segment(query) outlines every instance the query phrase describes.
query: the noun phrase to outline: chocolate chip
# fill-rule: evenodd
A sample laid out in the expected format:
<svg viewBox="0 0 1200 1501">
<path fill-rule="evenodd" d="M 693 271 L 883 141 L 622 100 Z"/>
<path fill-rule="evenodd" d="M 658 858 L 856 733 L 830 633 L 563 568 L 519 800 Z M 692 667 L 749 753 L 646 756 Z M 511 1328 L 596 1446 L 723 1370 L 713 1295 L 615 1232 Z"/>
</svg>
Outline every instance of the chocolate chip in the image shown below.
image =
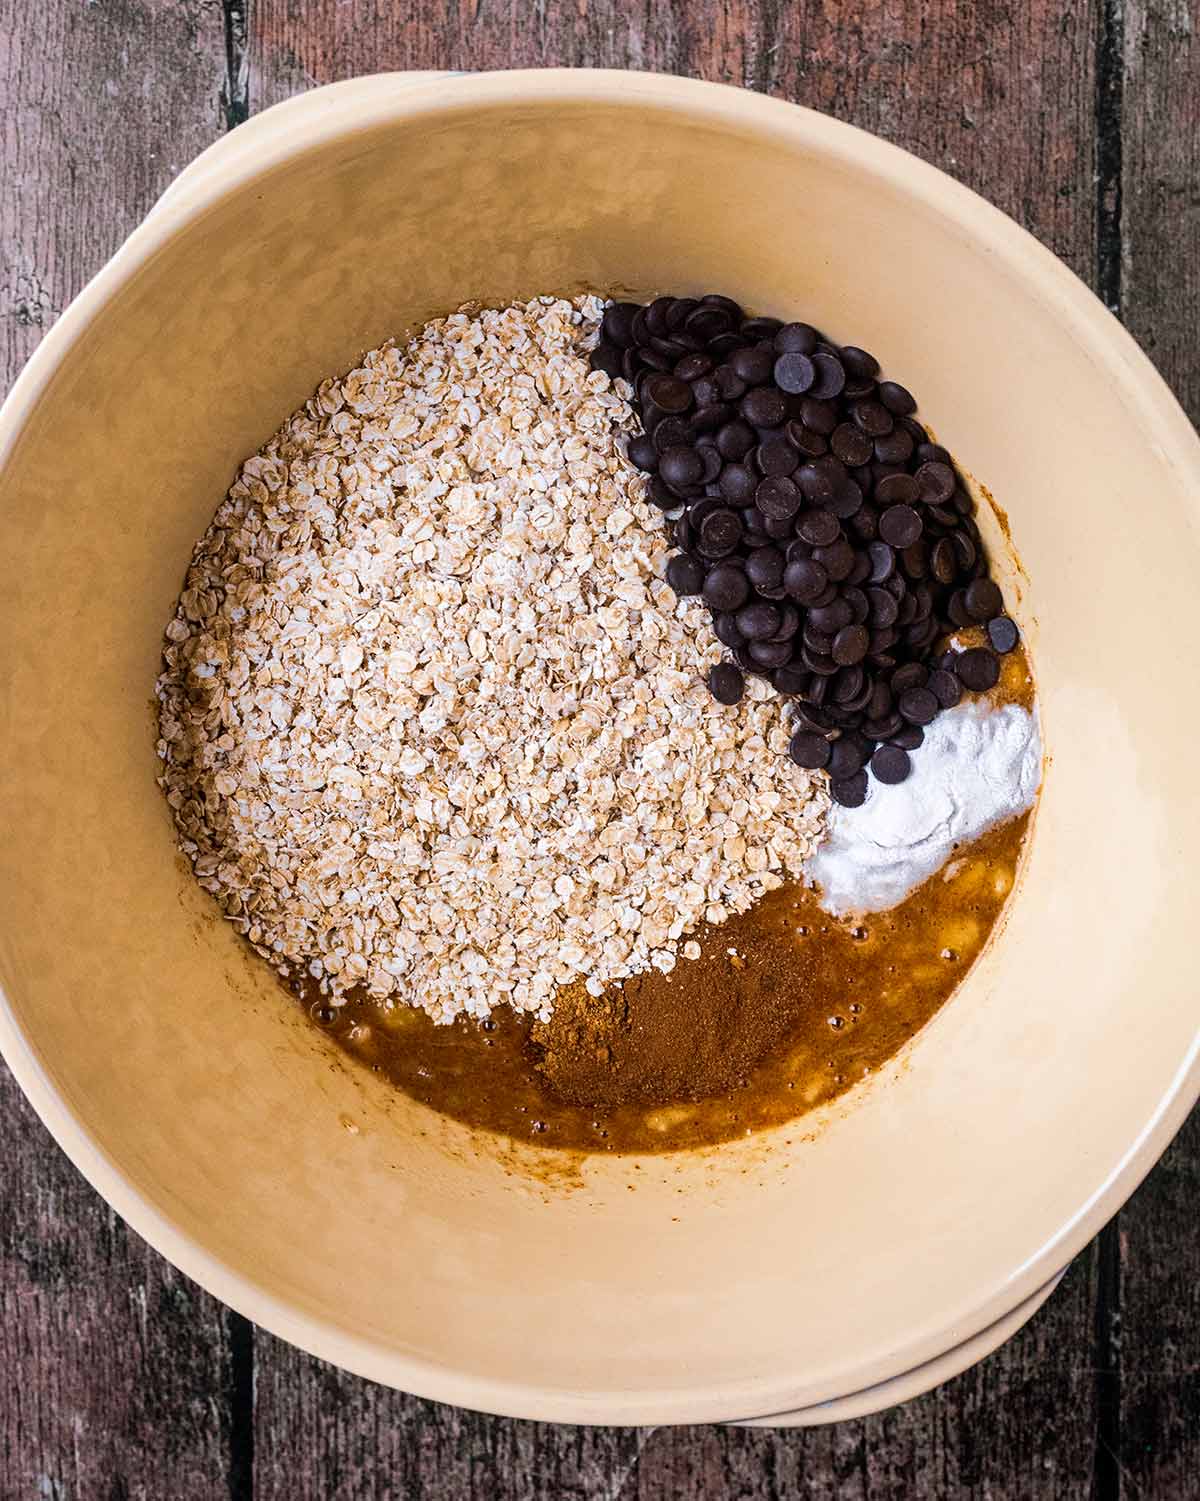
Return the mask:
<svg viewBox="0 0 1200 1501">
<path fill-rule="evenodd" d="M 700 528 L 699 550 L 702 555 L 711 558 L 723 557 L 734 550 L 742 539 L 744 530 L 741 519 L 734 511 L 727 509 L 716 509 L 706 516 Z"/>
<path fill-rule="evenodd" d="M 867 553 L 870 566 L 869 578 L 872 583 L 881 584 L 892 575 L 895 567 L 895 553 L 892 547 L 885 542 L 873 541 L 868 544 Z"/>
<path fill-rule="evenodd" d="M 716 367 L 712 374 L 711 379 L 720 399 L 726 402 L 734 402 L 744 395 L 747 389 L 747 385 L 730 365 L 723 364 Z"/>
<path fill-rule="evenodd" d="M 740 669 L 732 663 L 722 662 L 713 666 L 708 676 L 708 686 L 713 698 L 722 704 L 729 705 L 737 704 L 743 696 L 745 687 L 744 677 Z"/>
<path fill-rule="evenodd" d="M 686 331 L 707 342 L 733 328 L 735 319 L 726 308 L 705 303 L 702 299 L 700 306 L 687 316 L 683 325 Z M 634 334 L 637 335 L 637 317 L 634 321 Z"/>
<path fill-rule="evenodd" d="M 891 675 L 890 684 L 893 693 L 899 695 L 909 690 L 926 686 L 928 673 L 920 663 L 910 662 L 896 669 Z"/>
<path fill-rule="evenodd" d="M 934 694 L 926 687 L 914 687 L 900 693 L 898 708 L 904 719 L 913 724 L 922 725 L 928 724 L 937 716 L 940 706 Z"/>
<path fill-rule="evenodd" d="M 948 451 L 942 446 L 926 440 L 917 439 L 916 457 L 920 463 L 941 463 L 947 465 L 951 465 L 951 457 Z"/>
<path fill-rule="evenodd" d="M 868 398 L 855 403 L 852 409 L 853 421 L 863 434 L 872 439 L 881 437 L 893 431 L 894 423 L 892 415 L 883 404 L 876 400 Z"/>
<path fill-rule="evenodd" d="M 1003 609 L 1003 598 L 999 588 L 988 576 L 974 579 L 967 587 L 964 596 L 964 604 L 967 612 L 974 621 L 982 622 L 996 616 Z"/>
<path fill-rule="evenodd" d="M 954 663 L 954 670 L 964 685 L 973 691 L 984 692 L 995 686 L 999 678 L 999 663 L 995 654 L 987 648 L 980 647 L 966 650 L 957 656 Z"/>
<path fill-rule="evenodd" d="M 823 735 L 809 730 L 799 730 L 791 738 L 788 749 L 791 759 L 799 766 L 805 769 L 816 770 L 823 769 L 829 764 L 831 753 L 831 744 Z"/>
<path fill-rule="evenodd" d="M 720 642 L 731 649 L 735 649 L 745 645 L 745 638 L 737 627 L 735 618 L 732 613 L 724 613 L 719 610 L 715 610 L 713 616 L 713 629 L 715 634 Z"/>
<path fill-rule="evenodd" d="M 764 479 L 758 484 L 755 494 L 755 505 L 768 520 L 790 520 L 800 508 L 802 501 L 800 490 L 793 481 L 785 476 Z"/>
<path fill-rule="evenodd" d="M 916 472 L 915 478 L 920 489 L 921 498 L 930 504 L 942 504 L 951 499 L 955 491 L 956 479 L 953 469 L 948 462 L 930 461 L 922 464 Z"/>
<path fill-rule="evenodd" d="M 892 711 L 884 716 L 877 718 L 869 718 L 864 721 L 863 730 L 874 739 L 887 740 L 897 733 L 901 732 L 904 726 L 904 721 L 898 712 Z"/>
<path fill-rule="evenodd" d="M 775 546 L 767 545 L 756 549 L 745 561 L 746 576 L 756 588 L 776 588 L 782 583 L 786 565 L 784 553 Z"/>
<path fill-rule="evenodd" d="M 770 380 L 774 361 L 773 350 L 763 345 L 755 345 L 741 348 L 733 352 L 729 357 L 728 363 L 737 375 L 747 386 L 760 385 Z"/>
<path fill-rule="evenodd" d="M 602 318 L 601 329 L 601 338 L 625 350 L 633 342 L 632 321 L 640 309 L 637 304 L 626 302 L 613 302 L 606 308 Z"/>
<path fill-rule="evenodd" d="M 910 414 L 916 410 L 917 404 L 909 391 L 903 386 L 891 381 L 880 381 L 877 390 L 878 399 L 892 414 L 902 416 Z"/>
<path fill-rule="evenodd" d="M 672 375 L 663 374 L 653 376 L 646 382 L 645 397 L 667 414 L 679 414 L 685 412 L 692 406 L 694 398 L 692 388 L 687 382 Z"/>
<path fill-rule="evenodd" d="M 719 402 L 698 407 L 691 415 L 688 421 L 689 432 L 693 435 L 704 435 L 711 434 L 720 429 L 731 417 L 731 409 L 727 403 Z"/>
<path fill-rule="evenodd" d="M 879 374 L 880 368 L 878 361 L 867 351 L 852 345 L 845 345 L 841 351 L 841 360 L 848 374 L 860 380 L 873 380 Z"/>
<path fill-rule="evenodd" d="M 922 524 L 920 517 L 912 507 L 906 504 L 897 504 L 889 507 L 880 517 L 879 526 L 880 537 L 894 548 L 903 549 L 917 541 L 921 534 Z"/>
<path fill-rule="evenodd" d="M 913 477 L 905 473 L 887 474 L 879 480 L 875 487 L 875 499 L 880 506 L 906 505 L 911 507 L 919 498 L 919 487 Z"/>
<path fill-rule="evenodd" d="M 740 463 L 726 463 L 720 474 L 718 482 L 721 494 L 731 502 L 742 503 L 752 499 L 759 483 L 758 478 L 748 466 Z"/>
<path fill-rule="evenodd" d="M 671 558 L 666 567 L 666 582 L 678 596 L 691 596 L 699 593 L 705 582 L 704 566 L 699 559 L 689 554 L 681 553 Z"/>
<path fill-rule="evenodd" d="M 852 423 L 843 423 L 835 429 L 829 440 L 829 447 L 837 458 L 847 465 L 856 466 L 868 462 L 872 455 L 872 444 L 869 438 Z"/>
<path fill-rule="evenodd" d="M 770 387 L 754 387 L 743 396 L 739 404 L 739 410 L 743 418 L 755 428 L 772 428 L 780 425 L 787 416 L 786 400 L 782 393 Z"/>
<path fill-rule="evenodd" d="M 867 758 L 863 747 L 858 741 L 848 736 L 844 736 L 833 743 L 828 764 L 831 777 L 840 780 L 850 778 L 862 768 Z"/>
<path fill-rule="evenodd" d="M 787 663 L 793 654 L 790 641 L 778 641 L 772 640 L 751 640 L 748 649 L 752 659 L 757 666 L 772 669 L 776 669 Z"/>
<path fill-rule="evenodd" d="M 888 737 L 888 743 L 899 747 L 907 751 L 911 751 L 920 747 L 924 740 L 924 730 L 919 724 L 909 722 L 904 725 L 892 735 Z"/>
<path fill-rule="evenodd" d="M 667 566 L 667 581 L 676 592 L 696 593 L 701 592 L 705 603 L 715 610 L 730 612 L 740 609 L 750 595 L 750 585 L 742 566 L 733 562 L 722 562 L 713 567 L 695 589 L 680 591 L 672 580 L 671 566 L 679 560 L 675 558 Z"/>
<path fill-rule="evenodd" d="M 614 344 L 602 341 L 593 349 L 590 357 L 592 367 L 603 371 L 613 378 L 623 374 L 623 351 Z"/>
<path fill-rule="evenodd" d="M 786 425 L 786 430 L 789 440 L 802 456 L 812 459 L 824 456 L 828 450 L 828 441 L 824 436 L 806 427 L 800 422 L 793 420 Z"/>
<path fill-rule="evenodd" d="M 674 489 L 685 489 L 699 480 L 703 472 L 703 462 L 694 448 L 681 445 L 676 445 L 668 448 L 660 454 L 659 465 L 659 474 L 663 481 Z"/>
<path fill-rule="evenodd" d="M 842 806 L 850 808 L 861 806 L 866 800 L 868 785 L 866 771 L 860 771 L 850 777 L 831 780 L 830 790 L 833 800 Z"/>
<path fill-rule="evenodd" d="M 700 455 L 704 466 L 700 482 L 706 485 L 713 483 L 717 479 L 722 468 L 723 462 L 714 444 L 706 440 L 701 440 L 697 445 L 697 451 Z"/>
<path fill-rule="evenodd" d="M 717 450 L 724 459 L 735 462 L 744 458 L 756 445 L 756 434 L 749 424 L 739 419 L 728 422 L 717 430 L 715 439 Z"/>
<path fill-rule="evenodd" d="M 789 696 L 798 694 L 804 691 L 809 681 L 809 675 L 803 668 L 792 665 L 786 665 L 774 671 L 772 684 L 778 693 Z"/>
<path fill-rule="evenodd" d="M 943 709 L 953 708 L 960 700 L 962 693 L 962 685 L 954 673 L 939 668 L 930 675 L 926 686 L 934 695 Z"/>
<path fill-rule="evenodd" d="M 978 558 L 978 552 L 975 544 L 971 537 L 964 531 L 959 531 L 954 534 L 952 539 L 962 570 L 967 571 L 974 567 Z"/>
<path fill-rule="evenodd" d="M 987 631 L 991 645 L 996 652 L 1008 653 L 1014 650 L 1019 640 L 1018 628 L 1008 616 L 999 616 L 988 622 Z"/>
<path fill-rule="evenodd" d="M 816 330 L 806 323 L 794 322 L 783 325 L 775 334 L 773 344 L 777 354 L 794 353 L 810 355 L 816 350 L 819 338 Z"/>
<path fill-rule="evenodd" d="M 643 433 L 630 439 L 627 450 L 630 461 L 643 472 L 655 472 L 658 464 L 658 451 L 652 437 Z"/>
<path fill-rule="evenodd" d="M 894 597 L 886 590 L 876 586 L 866 590 L 869 607 L 869 618 L 872 626 L 883 629 L 896 623 L 900 607 Z"/>
<path fill-rule="evenodd" d="M 828 574 L 821 564 L 810 559 L 797 559 L 787 564 L 783 577 L 783 584 L 788 594 L 801 603 L 810 604 L 822 595 L 829 583 Z"/>
<path fill-rule="evenodd" d="M 782 320 L 776 318 L 764 316 L 756 316 L 744 320 L 741 327 L 741 332 L 745 338 L 753 340 L 765 339 L 770 341 L 782 327 Z"/>
<path fill-rule="evenodd" d="M 936 542 L 929 557 L 929 569 L 938 582 L 944 585 L 951 585 L 957 577 L 958 565 L 957 555 L 951 538 L 943 537 Z"/>
<path fill-rule="evenodd" d="M 736 621 L 738 628 L 749 642 L 769 640 L 778 630 L 781 619 L 780 610 L 773 604 L 763 601 L 752 601 L 737 612 Z"/>
<path fill-rule="evenodd" d="M 966 608 L 965 601 L 965 591 L 959 588 L 951 594 L 946 608 L 946 612 L 952 624 L 962 628 L 968 627 L 974 623 Z"/>
<path fill-rule="evenodd" d="M 845 370 L 841 362 L 831 353 L 819 351 L 811 357 L 816 373 L 816 379 L 809 391 L 809 395 L 818 400 L 830 400 L 840 394 L 845 384 Z"/>
<path fill-rule="evenodd" d="M 771 436 L 759 444 L 755 452 L 755 462 L 760 472 L 766 477 L 782 477 L 792 475 L 799 463 L 800 456 L 797 450 L 783 434 Z"/>
<path fill-rule="evenodd" d="M 712 357 L 705 353 L 689 353 L 680 359 L 673 370 L 674 376 L 681 380 L 692 382 L 711 373 L 715 363 Z"/>
<path fill-rule="evenodd" d="M 801 395 L 809 391 L 814 385 L 817 379 L 817 367 L 808 354 L 799 351 L 781 353 L 774 362 L 773 373 L 775 382 L 781 390 L 791 395 Z"/>
<path fill-rule="evenodd" d="M 840 524 L 831 512 L 821 509 L 805 511 L 797 523 L 797 534 L 806 543 L 814 547 L 831 545 L 840 535 Z"/>
<path fill-rule="evenodd" d="M 824 566 L 831 581 L 835 583 L 845 581 L 854 566 L 855 554 L 851 545 L 844 537 L 840 537 L 831 544 L 814 547 L 814 558 Z"/>
<path fill-rule="evenodd" d="M 888 785 L 898 784 L 906 780 L 911 771 L 911 761 L 908 753 L 905 749 L 893 744 L 885 744 L 876 749 L 870 761 L 871 772 L 879 782 Z"/>
<path fill-rule="evenodd" d="M 857 664 L 848 664 L 838 673 L 833 686 L 833 697 L 835 705 L 843 711 L 852 713 L 860 711 L 866 701 L 862 691 L 866 680 L 863 668 Z M 867 698 L 870 690 L 868 685 Z"/>
<path fill-rule="evenodd" d="M 838 631 L 834 638 L 832 652 L 833 659 L 843 666 L 849 666 L 859 663 L 866 656 L 869 645 L 869 633 L 862 624 L 854 623 L 845 626 Z"/>
<path fill-rule="evenodd" d="M 908 432 L 900 427 L 894 427 L 892 432 L 876 438 L 873 445 L 874 456 L 877 461 L 902 465 L 907 463 L 913 454 L 914 440 Z"/>
<path fill-rule="evenodd" d="M 630 461 L 649 475 L 648 498 L 663 511 L 683 511 L 668 529 L 679 554 L 670 560 L 666 578 L 682 593 L 701 593 L 713 612 L 713 632 L 738 660 L 720 668 L 759 674 L 820 718 L 799 727 L 825 746 L 835 796 L 854 806 L 867 795 L 866 762 L 876 763 L 881 778 L 901 778 L 933 715 L 959 701 L 964 684 L 981 691 L 998 680 L 997 650 L 1012 650 L 1020 638 L 988 569 L 969 497 L 945 448 L 929 441 L 910 391 L 880 375 L 874 357 L 855 346 L 836 347 L 806 324 L 743 316 L 735 301 L 708 293 L 702 299 L 664 297 L 644 308 L 615 303 L 606 311 L 592 366 L 631 379 L 644 431 L 629 442 Z M 944 659 L 934 647 L 949 629 L 985 623 L 990 645 Z M 842 732 L 833 750 L 825 738 L 830 728 Z"/>
</svg>

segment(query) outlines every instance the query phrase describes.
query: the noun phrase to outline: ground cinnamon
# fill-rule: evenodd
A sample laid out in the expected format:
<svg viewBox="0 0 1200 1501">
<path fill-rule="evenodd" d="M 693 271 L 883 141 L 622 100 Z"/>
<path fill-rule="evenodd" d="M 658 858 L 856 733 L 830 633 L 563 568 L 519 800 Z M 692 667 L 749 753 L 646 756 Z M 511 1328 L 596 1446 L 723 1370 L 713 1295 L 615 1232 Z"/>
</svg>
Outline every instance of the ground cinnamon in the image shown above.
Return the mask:
<svg viewBox="0 0 1200 1501">
<path fill-rule="evenodd" d="M 700 1100 L 746 1085 L 760 1059 L 777 1049 L 812 1003 L 808 951 L 794 941 L 796 889 L 768 893 L 753 912 L 698 934 L 700 958 L 681 960 L 670 974 L 650 973 L 634 977 L 594 998 L 581 983 L 559 991 L 551 1020 L 532 1024 L 527 1052 L 532 1062 L 560 1100 L 605 1110 L 618 1104 Z"/>
</svg>

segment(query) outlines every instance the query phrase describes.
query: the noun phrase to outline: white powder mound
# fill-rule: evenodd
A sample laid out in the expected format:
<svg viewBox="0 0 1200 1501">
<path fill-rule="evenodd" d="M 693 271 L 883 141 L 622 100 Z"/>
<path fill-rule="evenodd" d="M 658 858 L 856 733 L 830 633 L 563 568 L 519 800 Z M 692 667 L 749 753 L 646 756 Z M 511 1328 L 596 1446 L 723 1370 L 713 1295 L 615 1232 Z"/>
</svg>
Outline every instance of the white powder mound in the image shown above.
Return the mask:
<svg viewBox="0 0 1200 1501">
<path fill-rule="evenodd" d="M 979 699 L 940 714 L 926 729 L 924 742 L 912 758 L 912 773 L 902 784 L 884 785 L 871 778 L 867 798 L 858 808 L 832 807 L 828 819 L 826 840 L 807 864 L 806 874 L 820 886 L 822 906 L 835 915 L 880 911 L 896 906 L 949 859 L 956 845 L 968 843 L 999 823 L 1025 811 L 1032 803 L 1041 780 L 1042 750 L 1036 718 L 1018 705 L 995 708 Z"/>
<path fill-rule="evenodd" d="M 387 344 L 320 389 L 243 468 L 194 555 L 166 641 L 159 689 L 161 781 L 198 879 L 257 950 L 284 971 L 305 968 L 336 1001 L 358 986 L 381 1000 L 413 1001 L 442 1021 L 462 1012 L 484 1017 L 500 1001 L 545 1014 L 557 985 L 586 977 L 590 986 L 674 962 L 677 942 L 700 921 L 719 922 L 802 870 L 823 829 L 826 779 L 790 764 L 781 708 L 758 679 L 734 709 L 714 702 L 703 677 L 722 652 L 698 600 L 677 601 L 664 580 L 667 538 L 623 447 L 634 422 L 627 385 L 587 366 L 603 304 L 546 298 L 506 309 L 459 313 L 428 325 L 405 351 Z"/>
</svg>

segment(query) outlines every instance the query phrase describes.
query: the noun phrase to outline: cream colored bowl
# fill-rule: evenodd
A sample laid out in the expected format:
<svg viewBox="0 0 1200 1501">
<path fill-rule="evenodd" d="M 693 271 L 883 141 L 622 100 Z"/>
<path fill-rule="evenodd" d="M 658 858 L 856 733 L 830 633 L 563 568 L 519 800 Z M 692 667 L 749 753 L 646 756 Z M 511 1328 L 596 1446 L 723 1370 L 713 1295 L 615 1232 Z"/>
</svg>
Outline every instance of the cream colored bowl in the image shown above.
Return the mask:
<svg viewBox="0 0 1200 1501">
<path fill-rule="evenodd" d="M 1190 651 L 1200 559 L 1199 445 L 1172 398 L 1128 337 L 1062 265 L 1004 217 L 930 167 L 844 125 L 747 93 L 662 77 L 586 71 L 364 81 L 308 96 L 209 152 L 65 313 L 18 382 L 0 419 L 0 661 L 6 724 L 0 743 L 0 1044 L 23 1087 L 68 1154 L 134 1227 L 183 1270 L 264 1326 L 343 1366 L 430 1397 L 533 1418 L 610 1422 L 699 1421 L 782 1413 L 873 1389 L 894 1401 L 998 1341 L 1147 1172 L 1198 1093 L 1192 852 L 1200 843 Z M 495 301 L 580 286 L 723 291 L 865 342 L 918 393 L 939 434 L 1006 507 L 1025 571 L 1018 612 L 1035 645 L 1050 763 L 1033 854 L 1003 937 L 902 1059 L 824 1117 L 706 1154 L 574 1163 L 476 1138 L 342 1064 L 247 956 L 180 863 L 155 778 L 152 690 L 161 634 L 188 558 L 236 467 L 321 380 L 385 338 L 468 297 Z"/>
</svg>

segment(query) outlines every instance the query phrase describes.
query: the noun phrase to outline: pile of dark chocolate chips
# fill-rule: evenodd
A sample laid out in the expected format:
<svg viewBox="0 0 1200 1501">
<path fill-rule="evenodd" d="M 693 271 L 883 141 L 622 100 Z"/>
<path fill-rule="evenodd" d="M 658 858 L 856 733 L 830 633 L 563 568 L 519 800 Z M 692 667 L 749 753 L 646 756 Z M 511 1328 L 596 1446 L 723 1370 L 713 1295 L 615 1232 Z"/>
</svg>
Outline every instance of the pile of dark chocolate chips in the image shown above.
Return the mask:
<svg viewBox="0 0 1200 1501">
<path fill-rule="evenodd" d="M 744 694 L 744 672 L 760 675 L 795 703 L 790 755 L 802 767 L 828 770 L 833 798 L 849 807 L 865 801 L 868 768 L 881 783 L 905 780 L 927 724 L 968 690 L 987 691 L 999 678 L 997 654 L 1013 650 L 1019 637 L 989 570 L 972 503 L 947 453 L 915 419 L 916 401 L 904 387 L 880 377 L 879 363 L 862 348 L 834 345 L 808 324 L 746 315 L 734 300 L 712 293 L 700 298 L 662 296 L 646 306 L 617 301 L 607 306 L 591 366 L 631 382 L 643 431 L 628 444 L 631 460 L 651 477 L 649 498 L 664 513 L 675 546 L 665 577 L 679 596 L 699 595 L 711 610 L 715 634 L 733 656 L 712 669 L 708 685 L 718 701 L 735 705 Z M 945 638 L 957 629 L 986 624 L 989 647 L 945 651 Z"/>
</svg>

